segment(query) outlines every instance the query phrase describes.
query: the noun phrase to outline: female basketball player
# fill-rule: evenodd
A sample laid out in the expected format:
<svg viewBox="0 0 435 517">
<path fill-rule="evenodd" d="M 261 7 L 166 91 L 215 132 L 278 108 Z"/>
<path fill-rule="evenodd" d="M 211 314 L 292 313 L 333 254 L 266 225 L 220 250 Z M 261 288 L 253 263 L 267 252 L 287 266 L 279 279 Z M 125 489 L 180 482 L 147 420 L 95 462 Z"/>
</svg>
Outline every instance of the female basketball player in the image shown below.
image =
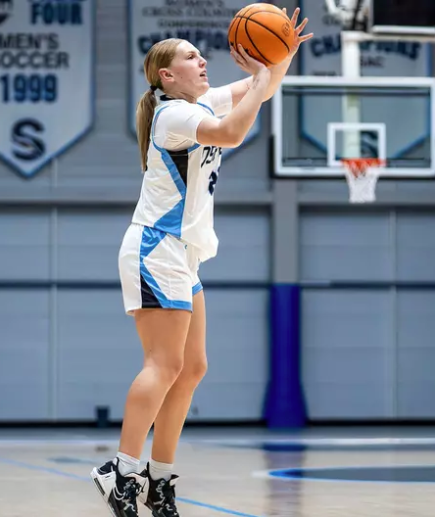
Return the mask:
<svg viewBox="0 0 435 517">
<path fill-rule="evenodd" d="M 299 36 L 306 24 L 305 19 L 296 29 L 298 40 L 287 61 L 270 69 L 253 59 L 242 48 L 230 50 L 234 60 L 251 77 L 219 88 L 210 88 L 206 71 L 206 61 L 194 46 L 185 40 L 171 39 L 155 44 L 146 55 L 144 70 L 150 87 L 139 103 L 137 113 L 137 130 L 144 174 L 141 194 L 130 225 L 124 237 L 119 254 L 119 267 L 126 313 L 133 315 L 146 359 L 142 370 L 134 381 L 128 393 L 118 456 L 90 474 L 112 512 L 116 517 L 138 517 L 136 497 L 151 510 L 154 517 L 177 517 L 174 486 L 177 476 L 172 474 L 175 452 L 194 391 L 206 372 L 207 364 L 205 346 L 205 302 L 198 271 L 199 264 L 216 255 L 218 242 L 213 227 L 213 194 L 221 159 L 221 147 L 236 147 L 242 142 L 255 121 L 262 103 L 275 93 L 300 43 L 312 36 Z M 140 474 L 139 462 L 145 439 L 153 423 L 154 431 L 151 460 Z M 295 28 L 299 12 L 298 8 L 291 19 Z M 158 102 L 155 93 L 157 89 L 164 93 Z"/>
</svg>

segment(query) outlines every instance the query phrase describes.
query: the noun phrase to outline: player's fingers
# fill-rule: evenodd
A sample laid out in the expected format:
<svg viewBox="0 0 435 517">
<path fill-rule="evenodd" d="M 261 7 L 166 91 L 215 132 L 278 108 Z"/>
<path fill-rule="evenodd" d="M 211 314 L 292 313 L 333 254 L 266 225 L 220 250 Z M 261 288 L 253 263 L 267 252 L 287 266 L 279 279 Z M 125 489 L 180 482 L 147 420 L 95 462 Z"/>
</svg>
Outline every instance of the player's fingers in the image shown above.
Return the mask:
<svg viewBox="0 0 435 517">
<path fill-rule="evenodd" d="M 245 72 L 249 73 L 249 67 L 245 66 L 247 65 L 242 62 L 238 61 L 237 61 L 235 57 L 233 55 L 233 59 L 235 63 L 239 68 Z"/>
<path fill-rule="evenodd" d="M 238 53 L 240 54 L 241 58 L 245 60 L 246 63 L 253 59 L 245 50 L 241 44 L 238 44 Z"/>
<path fill-rule="evenodd" d="M 246 62 L 241 55 L 234 50 L 232 50 L 231 53 L 232 58 L 233 58 L 237 65 L 243 68 L 243 69 L 247 66 Z"/>
<path fill-rule="evenodd" d="M 308 22 L 308 18 L 305 18 L 301 23 L 295 30 L 296 34 L 298 34 L 299 35 L 304 29 Z"/>
<path fill-rule="evenodd" d="M 233 50 L 231 50 L 230 53 L 231 56 L 236 63 L 240 62 L 239 61 L 239 57 L 237 53 Z"/>
<path fill-rule="evenodd" d="M 308 40 L 312 38 L 314 34 L 312 33 L 310 33 L 310 34 L 302 36 L 299 38 L 299 42 L 301 43 Z"/>
<path fill-rule="evenodd" d="M 231 45 L 230 49 L 230 53 L 235 56 L 239 56 L 239 54 L 237 50 L 234 46 Z"/>
<path fill-rule="evenodd" d="M 291 24 L 294 28 L 296 25 L 297 21 L 300 11 L 300 7 L 296 8 L 292 16 L 291 20 Z"/>
<path fill-rule="evenodd" d="M 240 44 L 238 50 L 234 49 L 233 51 L 238 61 L 241 62 L 246 63 L 246 56 L 248 56 L 246 52 L 241 46 Z"/>
</svg>

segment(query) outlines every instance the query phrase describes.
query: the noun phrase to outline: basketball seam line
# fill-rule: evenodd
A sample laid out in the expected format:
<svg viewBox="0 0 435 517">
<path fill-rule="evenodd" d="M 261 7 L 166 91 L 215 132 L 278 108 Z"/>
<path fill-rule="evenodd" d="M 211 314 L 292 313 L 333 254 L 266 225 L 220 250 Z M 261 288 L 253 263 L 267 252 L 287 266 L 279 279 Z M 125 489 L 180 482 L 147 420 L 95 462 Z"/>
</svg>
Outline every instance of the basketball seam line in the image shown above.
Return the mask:
<svg viewBox="0 0 435 517">
<path fill-rule="evenodd" d="M 237 18 L 234 18 L 229 27 L 227 32 L 228 36 L 228 38 L 229 38 L 231 31 L 231 30 L 233 26 L 237 21 Z"/>
<path fill-rule="evenodd" d="M 241 21 L 242 18 L 239 18 L 237 27 L 235 29 L 235 43 L 236 51 L 238 46 L 238 42 L 237 39 L 238 41 L 237 34 L 238 36 L 238 31 Z"/>
<path fill-rule="evenodd" d="M 274 32 L 266 26 L 255 20 L 251 19 L 251 16 L 263 12 L 270 12 L 268 11 L 256 11 L 256 12 L 249 16 L 247 19 L 248 20 L 259 25 L 276 36 L 286 47 L 288 51 L 290 50 L 289 46 L 287 44 L 278 34 Z M 280 17 L 284 18 L 283 16 L 279 15 Z"/>
<path fill-rule="evenodd" d="M 275 65 L 275 63 L 266 58 L 259 50 L 252 39 L 249 33 L 248 29 L 248 25 L 249 24 L 245 23 L 245 31 L 251 43 L 260 56 L 266 61 L 272 65 Z"/>
<path fill-rule="evenodd" d="M 259 13 L 268 13 L 270 14 L 279 16 L 287 21 L 289 21 L 289 17 L 281 12 L 272 11 L 264 10 L 259 10 L 252 14 L 253 15 Z M 247 13 L 245 13 L 241 16 L 243 16 Z M 249 12 L 248 10 L 247 12 Z"/>
<path fill-rule="evenodd" d="M 238 18 L 243 19 L 245 19 L 253 23 L 255 23 L 259 25 L 276 36 L 286 47 L 288 52 L 290 49 L 286 42 L 277 34 L 271 30 L 266 26 L 257 21 L 250 18 L 250 17 L 241 16 Z M 251 15 L 249 16 L 252 16 L 261 12 L 270 12 L 268 11 L 257 11 Z"/>
<path fill-rule="evenodd" d="M 231 30 L 233 26 L 234 25 L 238 22 L 238 18 L 234 17 L 233 20 L 230 25 L 227 32 L 228 38 L 229 40 L 230 36 Z"/>
<path fill-rule="evenodd" d="M 239 19 L 237 27 L 235 30 L 235 45 L 237 51 L 237 37 L 238 31 L 241 21 L 244 17 L 245 16 L 240 16 Z M 244 14 L 248 13 L 250 10 L 254 8 L 255 7 L 250 7 Z"/>
</svg>

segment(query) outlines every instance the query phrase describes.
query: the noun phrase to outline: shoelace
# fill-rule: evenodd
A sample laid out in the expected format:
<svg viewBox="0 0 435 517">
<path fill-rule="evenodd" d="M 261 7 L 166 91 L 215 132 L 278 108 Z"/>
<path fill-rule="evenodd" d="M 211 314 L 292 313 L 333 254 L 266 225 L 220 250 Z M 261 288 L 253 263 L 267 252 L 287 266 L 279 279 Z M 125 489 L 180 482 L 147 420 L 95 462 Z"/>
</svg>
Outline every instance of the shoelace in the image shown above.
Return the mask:
<svg viewBox="0 0 435 517">
<path fill-rule="evenodd" d="M 139 493 L 140 493 L 142 489 L 138 483 L 137 483 L 132 479 L 126 483 L 123 493 L 123 498 L 136 502 L 136 498 Z"/>
<path fill-rule="evenodd" d="M 176 507 L 175 502 L 175 490 L 173 486 L 168 482 L 160 483 L 161 493 L 165 499 L 159 502 L 159 506 L 163 507 L 174 517 L 179 517 Z"/>
</svg>

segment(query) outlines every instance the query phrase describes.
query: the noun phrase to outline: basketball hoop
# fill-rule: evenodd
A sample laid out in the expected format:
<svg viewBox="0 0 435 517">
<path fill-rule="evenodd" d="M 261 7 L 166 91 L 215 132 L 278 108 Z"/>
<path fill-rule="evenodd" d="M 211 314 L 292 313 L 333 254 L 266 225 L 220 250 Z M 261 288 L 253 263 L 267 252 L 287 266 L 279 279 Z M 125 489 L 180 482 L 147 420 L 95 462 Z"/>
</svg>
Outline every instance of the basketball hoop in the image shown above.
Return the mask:
<svg viewBox="0 0 435 517">
<path fill-rule="evenodd" d="M 375 195 L 376 184 L 381 172 L 381 167 L 385 164 L 385 160 L 377 158 L 353 158 L 351 159 L 342 159 L 340 160 L 345 168 L 346 179 L 349 187 L 351 203 L 367 203 L 374 202 L 376 198 Z"/>
</svg>

